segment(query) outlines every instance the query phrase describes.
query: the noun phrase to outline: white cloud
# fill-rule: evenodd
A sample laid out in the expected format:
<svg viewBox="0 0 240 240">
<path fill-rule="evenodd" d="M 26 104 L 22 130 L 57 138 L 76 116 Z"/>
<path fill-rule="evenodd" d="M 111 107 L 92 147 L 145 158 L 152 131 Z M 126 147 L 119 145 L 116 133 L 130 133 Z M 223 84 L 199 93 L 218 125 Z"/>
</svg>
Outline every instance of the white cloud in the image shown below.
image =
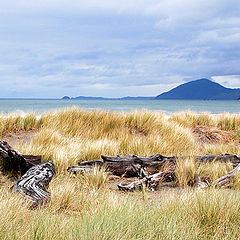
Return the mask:
<svg viewBox="0 0 240 240">
<path fill-rule="evenodd" d="M 230 75 L 226 76 L 213 76 L 212 79 L 216 82 L 226 87 L 233 88 L 240 88 L 240 75 Z"/>
</svg>

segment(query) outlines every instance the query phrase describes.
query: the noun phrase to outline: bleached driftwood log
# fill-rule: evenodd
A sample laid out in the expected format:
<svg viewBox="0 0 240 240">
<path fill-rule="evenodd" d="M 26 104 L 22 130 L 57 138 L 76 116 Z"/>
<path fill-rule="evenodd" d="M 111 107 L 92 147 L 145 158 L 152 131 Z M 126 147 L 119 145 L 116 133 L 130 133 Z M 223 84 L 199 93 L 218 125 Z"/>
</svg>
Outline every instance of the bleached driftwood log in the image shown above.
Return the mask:
<svg viewBox="0 0 240 240">
<path fill-rule="evenodd" d="M 95 165 L 104 167 L 108 171 L 115 175 L 126 177 L 139 177 L 139 180 L 131 182 L 124 183 L 120 183 L 117 187 L 121 190 L 133 191 L 137 188 L 141 189 L 143 185 L 147 186 L 151 191 L 156 190 L 159 186 L 161 182 L 172 182 L 176 185 L 176 178 L 175 173 L 176 161 L 184 159 L 188 157 L 167 157 L 160 155 L 154 155 L 146 157 L 133 155 L 127 156 L 123 156 L 119 155 L 115 156 L 106 156 L 102 155 L 102 160 L 79 162 L 79 166 L 68 167 L 68 171 L 74 173 L 88 171 Z M 240 171 L 240 156 L 238 155 L 227 154 L 221 155 L 213 155 L 209 154 L 201 156 L 196 156 L 195 159 L 196 162 L 208 162 L 217 161 L 227 163 L 231 163 L 233 167 L 237 167 L 236 168 L 221 178 L 217 180 L 211 185 L 205 178 L 201 178 L 197 173 L 195 173 L 193 182 L 189 183 L 192 187 L 193 186 L 200 188 L 206 188 L 212 185 L 217 186 L 221 186 L 225 185 L 230 182 L 231 177 Z M 167 164 L 169 171 L 161 171 Z"/>
<path fill-rule="evenodd" d="M 132 191 L 136 189 L 142 189 L 143 184 L 153 191 L 157 190 L 161 182 L 174 181 L 176 180 L 176 177 L 173 171 L 163 171 L 143 178 L 129 183 L 120 183 L 118 186 L 119 190 L 130 191 Z M 231 182 L 231 180 L 235 175 L 240 174 L 240 165 L 239 163 L 236 167 L 225 175 L 221 177 L 216 180 L 211 184 L 205 179 L 201 179 L 201 178 L 196 172 L 194 175 L 194 183 L 190 186 L 194 186 L 200 189 L 207 188 L 211 186 L 218 187 L 224 187 L 228 186 Z"/>
<path fill-rule="evenodd" d="M 172 182 L 176 180 L 176 177 L 174 172 L 172 171 L 161 171 L 163 172 L 156 173 L 152 175 L 146 176 L 144 178 L 128 183 L 122 183 L 118 184 L 118 186 L 119 190 L 128 191 L 132 191 L 138 189 L 142 189 L 143 185 L 144 185 L 150 189 L 152 191 L 156 191 L 161 183 L 166 182 Z"/>
<path fill-rule="evenodd" d="M 53 163 L 51 162 L 44 162 L 32 167 L 15 183 L 11 189 L 15 192 L 19 192 L 31 201 L 34 208 L 35 206 L 41 205 L 47 202 L 50 198 L 50 194 L 46 189 L 55 173 L 55 167 Z"/>
<path fill-rule="evenodd" d="M 81 172 L 85 170 L 89 170 L 92 166 L 96 165 L 105 167 L 107 171 L 108 171 L 115 175 L 126 177 L 137 177 L 140 170 L 143 169 L 150 175 L 154 174 L 159 172 L 163 166 L 168 165 L 171 169 L 175 169 L 176 161 L 187 157 L 178 157 L 174 156 L 170 157 L 166 157 L 158 154 L 157 155 L 147 156 L 148 157 L 131 155 L 129 156 L 124 156 L 120 155 L 114 156 L 106 156 L 102 155 L 102 160 L 89 161 L 79 162 L 77 166 L 69 167 L 68 170 L 69 172 L 73 172 L 75 173 L 79 171 Z M 208 155 L 196 156 L 195 159 L 198 162 L 209 162 L 214 161 L 227 162 L 231 162 L 234 167 L 240 162 L 240 156 L 236 155 L 232 155 L 228 154 L 215 156 L 217 155 L 206 154 Z"/>
<path fill-rule="evenodd" d="M 236 174 L 240 173 L 240 165 L 239 163 L 236 167 L 225 175 L 221 177 L 214 181 L 212 185 L 218 187 L 220 187 L 228 185 L 231 181 L 232 177 L 234 177 Z"/>
<path fill-rule="evenodd" d="M 71 166 L 73 167 L 68 167 L 67 171 L 74 174 L 81 173 L 83 173 L 91 170 L 92 168 L 93 167 L 83 166 L 84 167 L 80 166 Z"/>
<path fill-rule="evenodd" d="M 11 147 L 8 143 L 4 141 L 0 141 L 0 157 L 1 169 L 4 173 L 9 172 L 11 172 L 15 174 L 20 174 L 22 175 L 29 169 L 33 166 L 40 163 L 41 161 L 41 156 L 29 155 L 24 155 L 19 152 Z"/>
</svg>

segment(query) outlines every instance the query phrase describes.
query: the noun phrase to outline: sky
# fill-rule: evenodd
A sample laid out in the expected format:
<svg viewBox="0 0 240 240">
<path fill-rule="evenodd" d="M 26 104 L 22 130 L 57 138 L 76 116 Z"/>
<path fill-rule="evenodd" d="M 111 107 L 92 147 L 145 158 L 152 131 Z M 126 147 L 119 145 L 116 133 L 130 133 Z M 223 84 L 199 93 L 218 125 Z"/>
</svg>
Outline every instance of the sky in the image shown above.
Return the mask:
<svg viewBox="0 0 240 240">
<path fill-rule="evenodd" d="M 17 0 L 0 0 L 0 98 L 57 98 L 67 95 L 72 97 L 81 96 L 97 96 L 112 97 L 135 96 L 155 96 L 185 82 L 202 78 L 208 78 L 221 84 L 226 87 L 240 88 L 240 0 L 234 0 L 100 0 Z"/>
</svg>

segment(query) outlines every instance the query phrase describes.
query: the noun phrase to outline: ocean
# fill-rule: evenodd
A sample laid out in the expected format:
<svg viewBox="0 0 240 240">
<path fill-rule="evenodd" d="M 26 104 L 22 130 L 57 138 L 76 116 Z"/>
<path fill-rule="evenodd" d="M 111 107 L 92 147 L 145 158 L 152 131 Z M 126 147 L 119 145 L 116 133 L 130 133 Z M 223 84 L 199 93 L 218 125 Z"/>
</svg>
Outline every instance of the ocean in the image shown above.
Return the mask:
<svg viewBox="0 0 240 240">
<path fill-rule="evenodd" d="M 223 112 L 236 113 L 240 113 L 240 101 L 224 101 L 216 100 L 218 101 L 210 100 L 170 100 L 61 100 L 33 99 L 0 99 L 0 112 L 7 113 L 13 112 L 20 113 L 32 112 L 39 113 L 50 110 L 70 107 L 75 106 L 88 110 L 93 110 L 98 109 L 102 110 L 119 111 L 130 111 L 138 109 L 144 109 L 161 111 L 167 113 L 189 110 L 199 112 L 209 112 L 214 114 L 218 114 Z"/>
</svg>

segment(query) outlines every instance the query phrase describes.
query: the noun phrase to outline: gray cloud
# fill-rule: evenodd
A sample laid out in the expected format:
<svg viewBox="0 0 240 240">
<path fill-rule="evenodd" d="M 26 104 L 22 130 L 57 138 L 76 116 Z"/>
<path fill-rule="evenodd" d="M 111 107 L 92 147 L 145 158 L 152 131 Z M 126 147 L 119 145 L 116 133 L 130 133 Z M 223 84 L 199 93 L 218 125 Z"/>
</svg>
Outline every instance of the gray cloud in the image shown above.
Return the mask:
<svg viewBox="0 0 240 240">
<path fill-rule="evenodd" d="M 0 28 L 1 39 L 0 44 L 0 53 L 2 57 L 0 61 L 0 81 L 1 85 L 8 82 L 0 96 L 1 97 L 60 97 L 67 94 L 72 96 L 81 95 L 115 96 L 134 95 L 156 95 L 183 82 L 203 77 L 208 77 L 228 86 L 240 87 L 240 67 L 240 16 L 239 18 L 240 4 L 237 0 L 210 1 L 174 0 L 169 1 L 165 0 L 139 0 L 115 2 L 108 0 L 99 1 L 55 0 L 51 1 L 41 0 L 37 2 L 32 0 L 24 1 L 9 1 L 0 2 L 1 15 Z"/>
</svg>

